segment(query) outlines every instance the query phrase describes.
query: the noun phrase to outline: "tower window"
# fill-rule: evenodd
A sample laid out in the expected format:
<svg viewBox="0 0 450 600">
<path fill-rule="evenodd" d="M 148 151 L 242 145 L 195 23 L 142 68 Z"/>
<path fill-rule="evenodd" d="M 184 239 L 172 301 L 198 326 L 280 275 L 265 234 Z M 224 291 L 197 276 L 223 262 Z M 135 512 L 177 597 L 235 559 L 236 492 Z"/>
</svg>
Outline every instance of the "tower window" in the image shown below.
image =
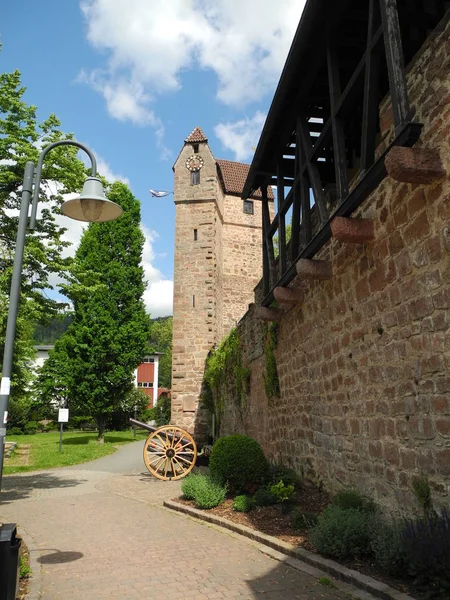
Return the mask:
<svg viewBox="0 0 450 600">
<path fill-rule="evenodd" d="M 193 144 L 193 151 L 196 155 L 199 151 L 199 144 Z"/>
<path fill-rule="evenodd" d="M 197 241 L 198 237 L 198 230 L 196 229 L 194 229 L 194 241 Z"/>
<path fill-rule="evenodd" d="M 195 308 L 195 295 L 193 295 L 192 298 L 192 307 Z"/>
<path fill-rule="evenodd" d="M 243 212 L 246 214 L 254 215 L 254 205 L 253 201 L 249 200 L 244 200 L 243 203 Z"/>
<path fill-rule="evenodd" d="M 191 171 L 191 185 L 196 185 L 200 183 L 200 171 L 196 170 L 198 171 Z"/>
</svg>

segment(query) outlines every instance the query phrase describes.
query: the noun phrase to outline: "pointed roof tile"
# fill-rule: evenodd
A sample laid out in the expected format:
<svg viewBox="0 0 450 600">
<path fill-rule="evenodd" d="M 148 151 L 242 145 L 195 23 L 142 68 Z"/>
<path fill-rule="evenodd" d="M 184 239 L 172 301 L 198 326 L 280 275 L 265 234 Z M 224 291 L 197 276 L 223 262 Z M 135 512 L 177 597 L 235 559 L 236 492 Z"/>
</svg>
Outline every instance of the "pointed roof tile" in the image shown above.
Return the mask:
<svg viewBox="0 0 450 600">
<path fill-rule="evenodd" d="M 216 159 L 216 162 L 219 168 L 223 184 L 223 187 L 226 194 L 241 196 L 247 176 L 251 165 L 242 163 L 220 159 Z M 261 199 L 262 195 L 260 190 L 256 190 L 251 197 Z M 273 199 L 274 197 L 272 188 L 268 187 L 268 198 Z"/>
<path fill-rule="evenodd" d="M 194 143 L 207 142 L 208 140 L 204 134 L 200 127 L 195 127 L 194 129 L 189 136 L 185 139 L 185 143 Z"/>
</svg>

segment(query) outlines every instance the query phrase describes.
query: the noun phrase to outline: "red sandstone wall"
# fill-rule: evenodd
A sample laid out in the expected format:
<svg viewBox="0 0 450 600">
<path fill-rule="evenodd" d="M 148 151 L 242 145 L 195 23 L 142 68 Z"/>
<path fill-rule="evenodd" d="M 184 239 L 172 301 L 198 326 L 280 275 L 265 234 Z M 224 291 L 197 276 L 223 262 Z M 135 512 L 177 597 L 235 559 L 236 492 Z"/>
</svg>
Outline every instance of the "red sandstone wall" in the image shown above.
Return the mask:
<svg viewBox="0 0 450 600">
<path fill-rule="evenodd" d="M 356 485 L 388 508 L 411 510 L 415 503 L 411 490 L 411 478 L 418 473 L 428 474 L 436 503 L 449 504 L 450 480 L 450 184 L 450 44 L 448 27 L 428 43 L 409 70 L 408 79 L 412 103 L 416 110 L 416 119 L 425 124 L 418 146 L 439 150 L 447 175 L 445 182 L 430 186 L 401 184 L 387 177 L 354 215 L 375 220 L 376 241 L 366 246 L 346 244 L 331 240 L 318 257 L 332 260 L 334 276 L 331 281 L 309 283 L 304 304 L 285 314 L 281 323 L 276 354 L 282 396 L 269 402 L 264 392 L 262 343 L 263 329 L 250 310 L 240 324 L 240 335 L 244 342 L 246 361 L 252 372 L 247 408 L 242 412 L 230 403 L 226 405 L 221 424 L 221 433 L 246 432 L 260 441 L 271 460 L 291 466 L 332 489 L 345 485 Z M 389 111 L 385 109 L 383 127 L 389 129 Z"/>
</svg>

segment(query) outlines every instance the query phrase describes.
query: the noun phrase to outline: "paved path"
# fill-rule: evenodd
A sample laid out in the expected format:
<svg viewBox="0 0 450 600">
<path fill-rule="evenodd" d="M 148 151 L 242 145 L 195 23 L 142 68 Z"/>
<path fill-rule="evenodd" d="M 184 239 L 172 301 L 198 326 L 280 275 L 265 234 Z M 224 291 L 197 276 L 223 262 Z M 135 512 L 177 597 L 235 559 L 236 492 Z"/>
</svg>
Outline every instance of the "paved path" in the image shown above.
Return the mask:
<svg viewBox="0 0 450 600">
<path fill-rule="evenodd" d="M 262 552 L 261 547 L 243 537 L 234 535 L 163 508 L 162 500 L 180 496 L 180 482 L 160 482 L 143 471 L 142 442 L 137 442 L 123 447 L 115 454 L 84 465 L 5 478 L 0 507 L 0 521 L 17 523 L 30 542 L 35 581 L 31 589 L 32 600 L 70 600 L 107 598 L 120 600 L 153 599 L 201 600 L 226 599 L 284 599 L 349 599 L 349 587 L 328 588 L 318 583 L 317 576 L 293 568 L 274 558 Z"/>
</svg>

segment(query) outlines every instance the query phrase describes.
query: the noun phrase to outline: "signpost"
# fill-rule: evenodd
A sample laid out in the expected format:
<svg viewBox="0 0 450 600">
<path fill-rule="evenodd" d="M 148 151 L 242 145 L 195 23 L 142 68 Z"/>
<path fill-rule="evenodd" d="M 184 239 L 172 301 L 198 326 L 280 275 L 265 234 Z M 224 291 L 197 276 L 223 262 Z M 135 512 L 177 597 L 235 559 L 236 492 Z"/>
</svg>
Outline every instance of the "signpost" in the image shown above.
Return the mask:
<svg viewBox="0 0 450 600">
<path fill-rule="evenodd" d="M 69 418 L 69 409 L 60 408 L 58 414 L 58 421 L 60 424 L 60 438 L 59 451 L 62 452 L 62 440 L 63 428 L 63 424 L 68 422 Z"/>
</svg>

